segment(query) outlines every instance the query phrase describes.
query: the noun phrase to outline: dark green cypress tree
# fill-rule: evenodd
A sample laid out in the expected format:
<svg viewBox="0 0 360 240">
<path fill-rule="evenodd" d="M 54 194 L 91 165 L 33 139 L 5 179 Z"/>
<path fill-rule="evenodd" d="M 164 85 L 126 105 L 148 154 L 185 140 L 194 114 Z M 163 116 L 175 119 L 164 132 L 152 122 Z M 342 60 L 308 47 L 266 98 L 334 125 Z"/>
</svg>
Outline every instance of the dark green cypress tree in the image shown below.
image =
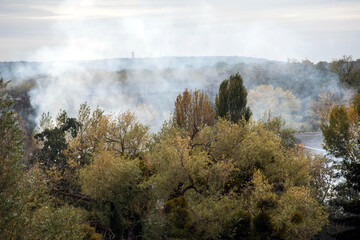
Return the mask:
<svg viewBox="0 0 360 240">
<path fill-rule="evenodd" d="M 236 74 L 230 76 L 230 78 L 223 81 L 219 88 L 219 92 L 216 97 L 215 101 L 216 109 L 217 116 L 224 118 L 228 118 L 232 122 L 236 123 L 244 117 L 247 122 L 252 114 L 250 108 L 246 106 L 247 104 L 247 90 L 243 84 L 243 80 L 240 74 L 236 72 Z"/>
</svg>

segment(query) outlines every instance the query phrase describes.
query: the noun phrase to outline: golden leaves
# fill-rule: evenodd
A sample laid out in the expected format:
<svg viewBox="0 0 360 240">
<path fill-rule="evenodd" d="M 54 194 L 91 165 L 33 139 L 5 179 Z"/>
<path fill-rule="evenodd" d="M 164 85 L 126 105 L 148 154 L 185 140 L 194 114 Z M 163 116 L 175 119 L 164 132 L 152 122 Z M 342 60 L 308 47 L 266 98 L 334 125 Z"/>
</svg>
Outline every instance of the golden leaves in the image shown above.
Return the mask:
<svg viewBox="0 0 360 240">
<path fill-rule="evenodd" d="M 199 131 L 207 125 L 212 126 L 215 122 L 215 112 L 213 107 L 211 103 L 208 99 L 207 95 L 204 91 L 196 90 L 192 93 L 186 89 L 183 94 L 178 95 L 175 103 L 175 107 L 173 120 L 175 124 L 185 129 L 189 132 L 189 136 L 193 136 Z"/>
</svg>

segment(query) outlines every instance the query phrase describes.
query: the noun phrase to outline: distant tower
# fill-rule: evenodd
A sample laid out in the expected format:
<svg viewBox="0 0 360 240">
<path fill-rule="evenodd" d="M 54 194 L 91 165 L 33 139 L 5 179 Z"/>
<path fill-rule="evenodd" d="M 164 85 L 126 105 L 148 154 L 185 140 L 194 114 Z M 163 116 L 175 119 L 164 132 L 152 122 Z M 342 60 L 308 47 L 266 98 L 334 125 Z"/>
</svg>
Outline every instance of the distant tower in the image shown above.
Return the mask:
<svg viewBox="0 0 360 240">
<path fill-rule="evenodd" d="M 135 57 L 135 55 L 133 51 L 131 53 L 132 59 L 136 58 Z"/>
</svg>

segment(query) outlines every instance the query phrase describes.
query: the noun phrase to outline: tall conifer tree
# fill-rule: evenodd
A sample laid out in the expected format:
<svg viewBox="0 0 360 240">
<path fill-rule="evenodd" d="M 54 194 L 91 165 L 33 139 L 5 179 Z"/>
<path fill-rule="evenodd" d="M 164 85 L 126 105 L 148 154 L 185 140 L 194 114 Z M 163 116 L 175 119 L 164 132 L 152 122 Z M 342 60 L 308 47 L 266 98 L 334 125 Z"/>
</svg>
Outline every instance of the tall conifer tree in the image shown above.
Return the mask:
<svg viewBox="0 0 360 240">
<path fill-rule="evenodd" d="M 223 118 L 225 117 L 236 124 L 239 121 L 244 117 L 247 122 L 250 118 L 252 114 L 250 109 L 247 105 L 247 90 L 243 84 L 243 80 L 240 74 L 236 72 L 236 74 L 230 76 L 230 78 L 223 81 L 219 88 L 219 92 L 216 97 L 215 103 L 216 107 L 216 112 L 218 116 Z"/>
</svg>

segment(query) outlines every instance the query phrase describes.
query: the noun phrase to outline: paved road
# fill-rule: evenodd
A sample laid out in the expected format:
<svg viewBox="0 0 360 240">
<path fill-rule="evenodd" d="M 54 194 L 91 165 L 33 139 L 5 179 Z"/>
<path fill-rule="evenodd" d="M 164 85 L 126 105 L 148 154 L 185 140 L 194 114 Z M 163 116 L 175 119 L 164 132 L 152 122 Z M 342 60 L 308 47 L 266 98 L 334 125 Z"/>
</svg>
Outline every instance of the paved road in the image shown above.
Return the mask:
<svg viewBox="0 0 360 240">
<path fill-rule="evenodd" d="M 305 133 L 301 133 L 295 134 L 296 139 L 302 144 L 303 144 L 304 148 L 307 149 L 312 152 L 318 154 L 324 154 L 327 152 L 322 148 L 323 140 L 322 132 L 307 132 Z"/>
</svg>

